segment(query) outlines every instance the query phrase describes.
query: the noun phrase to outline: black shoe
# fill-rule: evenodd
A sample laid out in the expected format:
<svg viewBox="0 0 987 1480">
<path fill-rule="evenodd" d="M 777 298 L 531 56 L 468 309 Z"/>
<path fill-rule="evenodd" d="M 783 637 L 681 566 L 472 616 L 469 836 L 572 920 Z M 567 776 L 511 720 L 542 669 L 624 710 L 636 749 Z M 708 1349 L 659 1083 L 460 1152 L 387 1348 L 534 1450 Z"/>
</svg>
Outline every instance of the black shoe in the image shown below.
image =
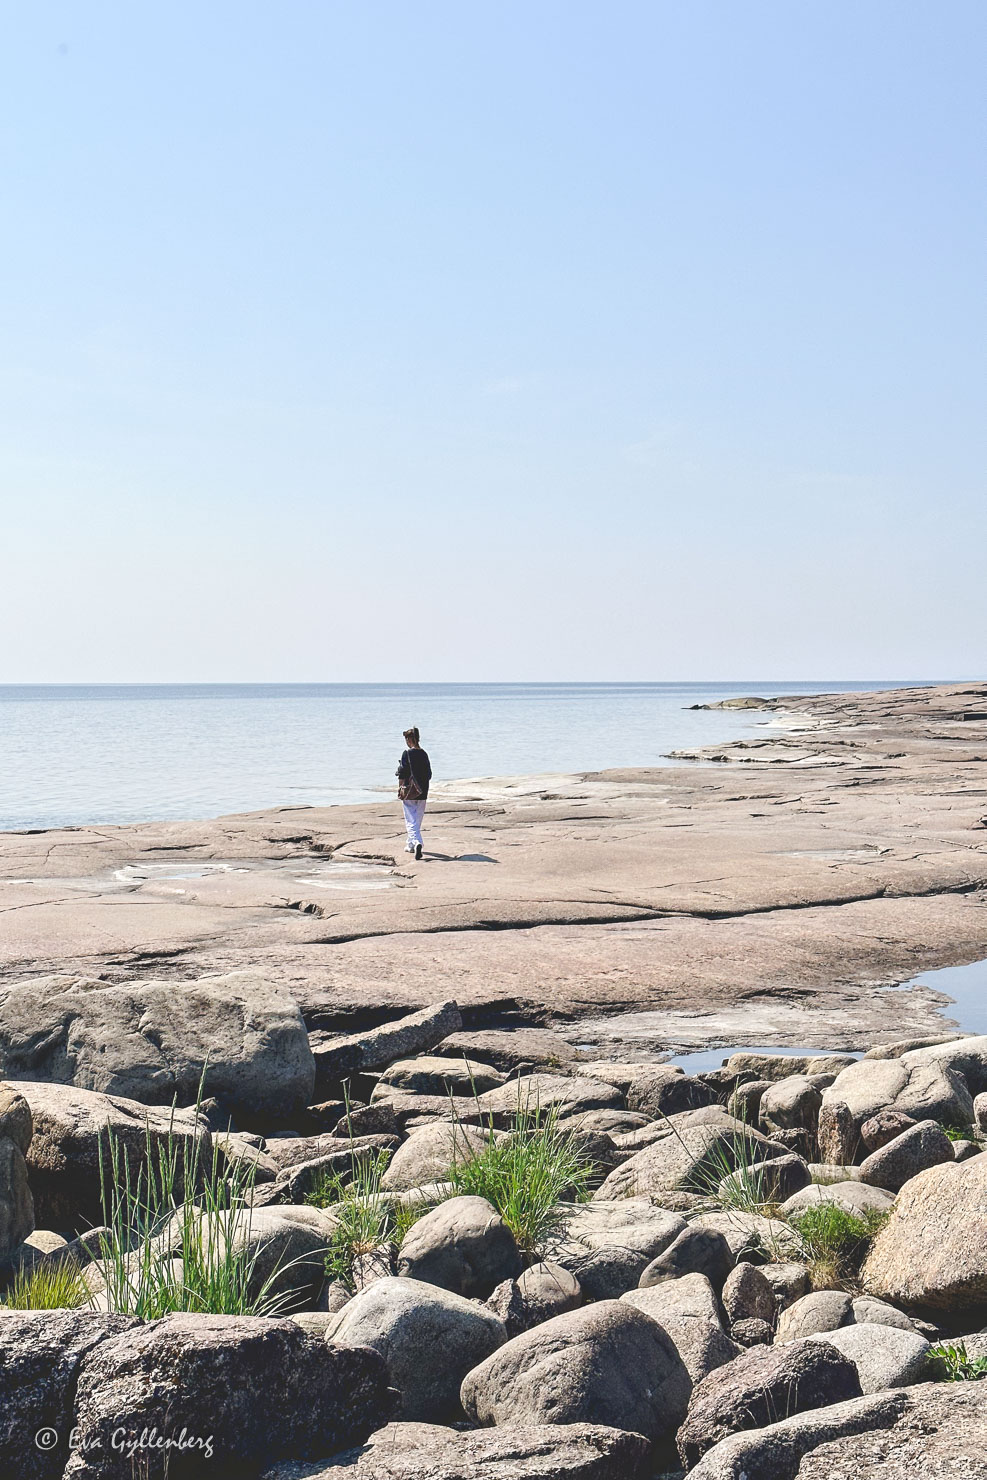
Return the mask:
<svg viewBox="0 0 987 1480">
<path fill-rule="evenodd" d="M 415 856 L 416 860 L 421 860 L 423 852 L 423 845 L 420 843 L 416 845 Z"/>
</svg>

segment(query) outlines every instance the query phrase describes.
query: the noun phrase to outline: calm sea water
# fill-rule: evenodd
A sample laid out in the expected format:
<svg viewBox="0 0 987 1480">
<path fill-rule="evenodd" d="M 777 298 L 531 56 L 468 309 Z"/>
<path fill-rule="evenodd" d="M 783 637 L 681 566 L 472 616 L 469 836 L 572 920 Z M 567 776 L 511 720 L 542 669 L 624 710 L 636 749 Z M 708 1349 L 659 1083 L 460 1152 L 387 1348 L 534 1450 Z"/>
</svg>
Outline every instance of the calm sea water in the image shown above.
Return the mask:
<svg viewBox="0 0 987 1480">
<path fill-rule="evenodd" d="M 776 695 L 899 686 L 886 680 L 855 683 L 832 681 L 790 683 L 649 684 L 0 686 L 0 830 L 214 816 L 280 805 L 361 802 L 392 792 L 403 727 L 418 724 L 438 780 L 658 764 L 668 751 L 754 733 L 763 714 L 690 711 L 687 706 L 741 694 Z"/>
</svg>

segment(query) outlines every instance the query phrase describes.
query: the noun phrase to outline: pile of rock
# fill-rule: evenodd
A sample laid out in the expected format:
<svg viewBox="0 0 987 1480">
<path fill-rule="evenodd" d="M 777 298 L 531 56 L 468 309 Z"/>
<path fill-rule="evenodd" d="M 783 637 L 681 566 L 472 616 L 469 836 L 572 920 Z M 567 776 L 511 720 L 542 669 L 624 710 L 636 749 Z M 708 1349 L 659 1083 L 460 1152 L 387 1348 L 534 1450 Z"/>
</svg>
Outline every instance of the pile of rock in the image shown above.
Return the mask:
<svg viewBox="0 0 987 1480">
<path fill-rule="evenodd" d="M 935 1342 L 965 1340 L 968 1360 L 987 1353 L 987 1037 L 888 1045 L 859 1058 L 733 1055 L 715 1072 L 690 1076 L 671 1066 L 538 1058 L 537 1031 L 512 1053 L 507 1030 L 467 1033 L 451 1001 L 356 1035 L 311 1034 L 283 994 L 244 975 L 159 990 L 50 980 L 31 1022 L 26 996 L 8 992 L 0 1013 L 0 1243 L 3 1277 L 71 1263 L 83 1267 L 90 1304 L 78 1310 L 0 1310 L 0 1472 L 54 1480 L 128 1475 L 136 1454 L 147 1477 L 235 1474 L 251 1480 L 448 1480 L 482 1474 L 519 1480 L 630 1480 L 682 1469 L 699 1480 L 772 1480 L 847 1472 L 879 1445 L 890 1480 L 921 1426 L 956 1435 L 954 1456 L 987 1443 L 987 1384 L 936 1385 Z M 148 1320 L 117 1314 L 100 1236 L 100 1172 L 112 1139 L 121 1176 L 137 1181 L 163 1147 L 173 1159 L 177 1212 L 153 1234 L 154 1257 L 180 1265 L 190 1220 L 200 1218 L 202 1169 L 215 1166 L 246 1196 L 223 1226 L 229 1248 L 249 1250 L 251 1288 L 282 1297 L 276 1316 L 175 1313 Z M 568 1129 L 594 1171 L 591 1200 L 559 1206 L 554 1233 L 539 1249 L 523 1248 L 492 1201 L 454 1193 L 454 1167 L 512 1131 L 520 1108 Z M 326 1275 L 345 1209 L 312 1205 L 317 1189 L 346 1184 L 362 1166 L 387 1205 L 421 1212 L 404 1233 L 355 1250 L 347 1283 Z M 855 1261 L 826 1285 L 802 1216 L 815 1208 L 865 1232 Z M 116 1012 L 121 1036 L 102 1060 L 95 1045 Z M 128 1455 L 119 1435 L 158 1437 Z M 204 1063 L 208 1104 L 196 1104 Z"/>
</svg>

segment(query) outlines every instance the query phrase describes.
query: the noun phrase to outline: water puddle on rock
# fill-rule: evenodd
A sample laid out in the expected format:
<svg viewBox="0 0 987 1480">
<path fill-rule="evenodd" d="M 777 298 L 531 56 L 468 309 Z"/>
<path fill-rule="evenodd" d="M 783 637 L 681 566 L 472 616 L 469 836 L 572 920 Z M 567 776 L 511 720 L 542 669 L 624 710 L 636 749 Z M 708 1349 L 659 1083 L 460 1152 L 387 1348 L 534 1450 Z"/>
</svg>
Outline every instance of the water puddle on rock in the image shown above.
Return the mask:
<svg viewBox="0 0 987 1480">
<path fill-rule="evenodd" d="M 688 1074 L 692 1075 L 717 1069 L 734 1053 L 745 1053 L 773 1056 L 825 1057 L 833 1053 L 848 1053 L 845 1049 L 823 1049 L 813 1046 L 798 1045 L 794 1046 L 773 1046 L 736 1044 L 717 1048 L 673 1056 L 668 1062 L 681 1068 Z M 862 1057 L 857 1052 L 853 1057 Z"/>
<path fill-rule="evenodd" d="M 915 987 L 927 987 L 950 998 L 951 1002 L 944 1005 L 942 1010 L 944 1021 L 943 1032 L 949 1031 L 949 1019 L 956 1020 L 962 1033 L 987 1034 L 987 958 L 970 964 L 936 969 L 923 973 L 891 990 L 908 990 Z"/>
</svg>

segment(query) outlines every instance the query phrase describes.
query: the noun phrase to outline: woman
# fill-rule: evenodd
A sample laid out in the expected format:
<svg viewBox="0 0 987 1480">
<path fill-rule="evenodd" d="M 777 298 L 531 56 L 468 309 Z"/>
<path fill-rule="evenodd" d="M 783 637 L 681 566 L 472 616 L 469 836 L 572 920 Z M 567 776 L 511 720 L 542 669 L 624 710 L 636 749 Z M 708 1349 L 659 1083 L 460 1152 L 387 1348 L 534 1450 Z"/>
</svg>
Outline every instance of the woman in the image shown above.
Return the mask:
<svg viewBox="0 0 987 1480">
<path fill-rule="evenodd" d="M 420 735 L 417 727 L 412 727 L 403 732 L 407 748 L 403 751 L 396 774 L 399 781 L 398 795 L 402 801 L 408 838 L 405 852 L 414 853 L 416 860 L 422 859 L 423 848 L 421 825 L 425 810 L 431 772 L 428 754 L 420 745 Z"/>
</svg>

